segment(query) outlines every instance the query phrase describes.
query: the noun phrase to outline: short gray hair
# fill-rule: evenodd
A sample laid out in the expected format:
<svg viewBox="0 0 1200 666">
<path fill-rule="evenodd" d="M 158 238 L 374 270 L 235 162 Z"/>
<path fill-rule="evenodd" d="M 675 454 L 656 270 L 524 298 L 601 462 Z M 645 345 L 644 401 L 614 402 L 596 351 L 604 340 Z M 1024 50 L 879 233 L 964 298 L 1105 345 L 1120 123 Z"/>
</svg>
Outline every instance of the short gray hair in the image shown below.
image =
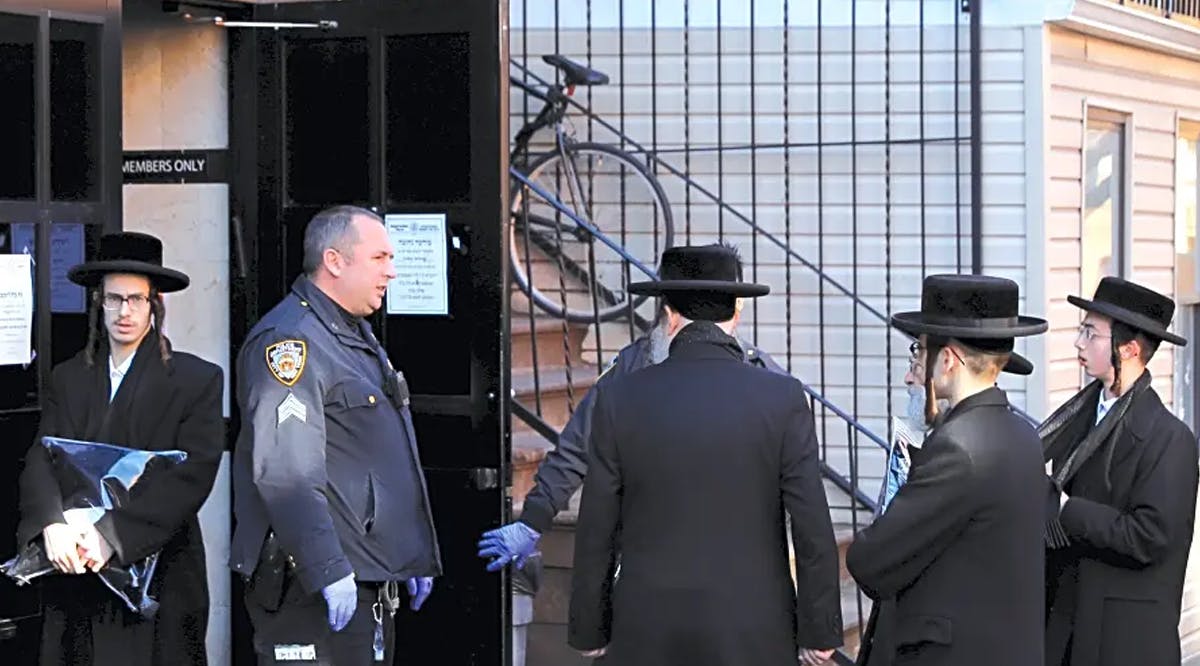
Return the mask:
<svg viewBox="0 0 1200 666">
<path fill-rule="evenodd" d="M 303 271 L 311 277 L 323 263 L 323 255 L 326 249 L 333 249 L 352 258 L 351 248 L 359 241 L 358 236 L 353 224 L 353 219 L 358 216 L 365 216 L 383 224 L 383 218 L 368 209 L 350 205 L 339 205 L 319 211 L 307 225 L 304 236 Z"/>
</svg>

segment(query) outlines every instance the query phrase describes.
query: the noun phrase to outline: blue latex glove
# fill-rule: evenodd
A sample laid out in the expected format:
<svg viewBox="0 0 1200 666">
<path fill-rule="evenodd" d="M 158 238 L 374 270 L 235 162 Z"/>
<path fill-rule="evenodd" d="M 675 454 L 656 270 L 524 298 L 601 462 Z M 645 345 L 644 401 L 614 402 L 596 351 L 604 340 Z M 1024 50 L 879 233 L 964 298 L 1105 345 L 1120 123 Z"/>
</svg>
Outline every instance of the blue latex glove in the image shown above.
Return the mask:
<svg viewBox="0 0 1200 666">
<path fill-rule="evenodd" d="M 487 570 L 492 572 L 500 570 L 509 563 L 515 561 L 517 569 L 523 569 L 527 559 L 535 554 L 537 544 L 541 534 L 522 522 L 518 521 L 484 533 L 483 538 L 479 543 L 479 558 L 495 558 L 487 565 Z"/>
<path fill-rule="evenodd" d="M 328 612 L 328 622 L 333 631 L 339 632 L 348 624 L 355 612 L 357 604 L 357 589 L 353 572 L 351 574 L 323 588 L 322 595 L 327 602 Z"/>
<path fill-rule="evenodd" d="M 419 612 L 420 608 L 431 593 L 433 586 L 433 577 L 415 577 L 407 580 L 406 587 L 410 597 L 410 609 Z"/>
</svg>

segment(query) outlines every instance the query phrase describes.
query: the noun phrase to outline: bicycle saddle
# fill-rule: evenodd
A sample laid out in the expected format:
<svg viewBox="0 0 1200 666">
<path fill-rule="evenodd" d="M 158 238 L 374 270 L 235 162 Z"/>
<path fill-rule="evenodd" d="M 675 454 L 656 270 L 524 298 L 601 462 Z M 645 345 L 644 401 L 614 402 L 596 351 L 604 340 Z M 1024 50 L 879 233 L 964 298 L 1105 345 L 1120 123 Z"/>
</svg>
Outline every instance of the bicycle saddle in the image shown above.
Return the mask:
<svg viewBox="0 0 1200 666">
<path fill-rule="evenodd" d="M 570 86 L 580 85 L 585 86 L 609 84 L 609 76 L 575 62 L 559 54 L 543 55 L 543 61 L 563 71 L 565 76 L 565 83 Z"/>
</svg>

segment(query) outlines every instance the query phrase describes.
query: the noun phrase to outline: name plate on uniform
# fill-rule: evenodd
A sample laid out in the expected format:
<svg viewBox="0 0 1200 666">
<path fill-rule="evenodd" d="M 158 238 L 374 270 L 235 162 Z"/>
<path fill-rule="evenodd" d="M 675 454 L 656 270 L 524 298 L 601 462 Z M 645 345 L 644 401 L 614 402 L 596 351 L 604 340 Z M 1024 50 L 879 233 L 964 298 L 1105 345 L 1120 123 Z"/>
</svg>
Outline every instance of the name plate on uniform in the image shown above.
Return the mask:
<svg viewBox="0 0 1200 666">
<path fill-rule="evenodd" d="M 274 645 L 274 655 L 276 661 L 316 661 L 317 657 L 315 645 Z"/>
<path fill-rule="evenodd" d="M 446 215 L 442 213 L 418 214 L 389 214 L 385 216 L 385 225 L 394 251 L 393 266 L 397 276 L 389 282 L 387 294 L 387 313 L 402 315 L 438 315 L 445 316 L 449 314 L 448 289 L 449 284 Z"/>
</svg>

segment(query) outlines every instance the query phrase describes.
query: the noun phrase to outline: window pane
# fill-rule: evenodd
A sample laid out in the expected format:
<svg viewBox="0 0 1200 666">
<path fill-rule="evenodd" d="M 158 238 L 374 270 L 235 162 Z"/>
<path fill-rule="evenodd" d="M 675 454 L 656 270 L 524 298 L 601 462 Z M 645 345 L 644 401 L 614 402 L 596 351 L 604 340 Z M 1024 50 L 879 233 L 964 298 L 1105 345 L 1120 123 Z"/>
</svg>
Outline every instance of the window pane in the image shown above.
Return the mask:
<svg viewBox="0 0 1200 666">
<path fill-rule="evenodd" d="M 1176 154 L 1176 227 L 1175 231 L 1176 263 L 1176 295 L 1177 299 L 1194 301 L 1200 298 L 1200 287 L 1197 283 L 1196 240 L 1197 201 L 1200 196 L 1198 148 L 1196 128 L 1188 127 L 1189 132 L 1178 139 Z"/>
<path fill-rule="evenodd" d="M 17 365 L 0 365 L 0 410 L 33 405 L 37 405 L 37 359 L 25 366 Z M 5 222 L 0 222 L 0 254 L 22 253 L 23 248 L 15 243 L 19 241 L 14 235 L 13 227 L 20 226 Z M 30 343 L 32 348 L 37 338 L 37 325 L 35 316 Z"/>
<path fill-rule="evenodd" d="M 291 203 L 321 205 L 332 203 L 363 203 L 369 200 L 370 137 L 368 52 L 366 42 L 360 39 L 297 40 L 288 44 L 286 59 L 286 96 L 287 194 Z"/>
<path fill-rule="evenodd" d="M 66 275 L 69 268 L 83 261 L 86 254 L 86 243 L 84 235 L 84 225 L 73 223 L 57 223 L 52 225 L 50 242 L 51 248 L 51 310 L 55 313 L 85 313 L 85 296 L 84 289 L 68 280 Z M 35 242 L 35 226 L 31 223 L 20 223 L 11 225 L 12 245 L 16 251 L 36 255 L 34 250 Z"/>
<path fill-rule="evenodd" d="M 1121 274 L 1120 240 L 1118 230 L 1123 222 L 1124 196 L 1122 183 L 1124 179 L 1123 125 L 1089 120 L 1085 150 L 1084 210 L 1082 236 L 1081 293 L 1090 298 L 1101 277 Z"/>
<path fill-rule="evenodd" d="M 100 140 L 99 106 L 100 102 L 100 26 L 69 21 L 51 20 L 51 84 L 50 88 L 51 178 L 51 198 L 59 200 L 99 200 L 100 170 L 99 152 Z"/>
<path fill-rule="evenodd" d="M 0 101 L 0 166 L 0 199 L 32 199 L 36 197 L 35 170 L 36 125 L 35 120 L 35 53 L 34 46 L 37 29 L 37 18 L 0 13 Z"/>
<path fill-rule="evenodd" d="M 69 281 L 66 277 L 67 270 L 87 257 L 94 257 L 103 231 L 101 224 L 56 223 L 51 225 L 51 271 L 50 279 L 51 301 L 51 323 L 52 363 L 57 364 L 69 359 L 85 347 L 88 335 L 87 293 L 85 289 Z"/>
<path fill-rule="evenodd" d="M 432 34 L 388 38 L 387 44 L 387 183 L 389 203 L 448 203 L 469 201 L 471 188 L 469 40 L 466 34 Z"/>
</svg>

